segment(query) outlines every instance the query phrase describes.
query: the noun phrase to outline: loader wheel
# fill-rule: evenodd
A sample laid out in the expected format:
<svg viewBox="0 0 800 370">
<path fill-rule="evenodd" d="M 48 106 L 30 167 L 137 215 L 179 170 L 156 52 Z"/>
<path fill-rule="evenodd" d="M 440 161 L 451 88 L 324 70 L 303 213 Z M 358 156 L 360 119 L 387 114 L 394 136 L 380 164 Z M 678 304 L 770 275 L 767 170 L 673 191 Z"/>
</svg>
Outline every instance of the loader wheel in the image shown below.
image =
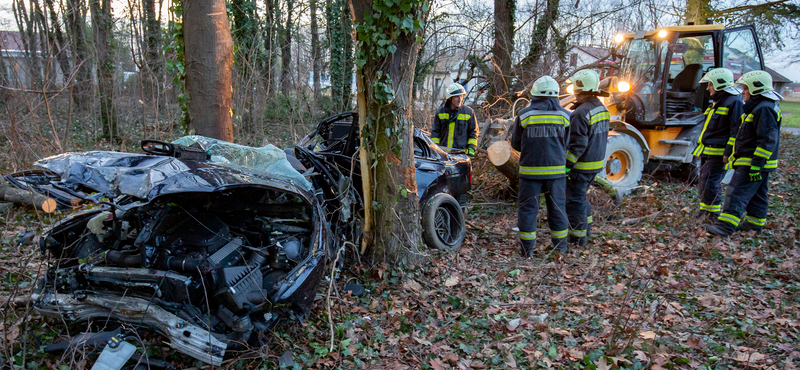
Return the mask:
<svg viewBox="0 0 800 370">
<path fill-rule="evenodd" d="M 607 157 L 605 168 L 604 176 L 621 195 L 625 195 L 638 185 L 639 180 L 641 179 L 644 163 L 642 151 L 640 146 L 633 137 L 623 134 L 609 136 L 606 151 Z"/>
</svg>

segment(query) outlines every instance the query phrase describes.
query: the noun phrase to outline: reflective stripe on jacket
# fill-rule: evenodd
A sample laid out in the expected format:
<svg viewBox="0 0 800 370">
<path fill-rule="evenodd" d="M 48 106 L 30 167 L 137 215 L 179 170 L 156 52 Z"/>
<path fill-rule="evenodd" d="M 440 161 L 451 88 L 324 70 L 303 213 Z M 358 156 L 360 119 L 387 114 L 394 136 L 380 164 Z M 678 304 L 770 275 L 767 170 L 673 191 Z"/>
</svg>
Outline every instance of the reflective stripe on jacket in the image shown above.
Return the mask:
<svg viewBox="0 0 800 370">
<path fill-rule="evenodd" d="M 562 178 L 566 175 L 566 161 L 565 157 L 567 140 L 569 133 L 567 129 L 569 125 L 569 113 L 559 106 L 555 98 L 534 97 L 529 106 L 520 111 L 511 129 L 511 146 L 520 152 L 519 169 L 519 177 L 538 180 Z M 549 104 L 547 99 L 554 99 Z"/>
<path fill-rule="evenodd" d="M 782 117 L 781 111 L 777 102 L 756 94 L 744 106 L 744 112 L 742 116 L 742 122 L 733 145 L 734 145 L 733 155 L 729 159 L 728 168 L 732 166 L 751 166 L 758 167 L 767 172 L 775 171 L 777 167 L 780 138 L 780 128 Z"/>
<path fill-rule="evenodd" d="M 609 128 L 610 114 L 597 97 L 591 96 L 580 97 L 572 107 L 574 109 L 570 117 L 570 133 L 566 156 L 567 160 L 567 166 L 573 171 L 587 173 L 598 173 L 603 169 L 605 158 L 607 139 Z"/>
<path fill-rule="evenodd" d="M 462 149 L 472 148 L 473 150 L 477 150 L 478 128 L 473 110 L 469 106 L 463 105 L 457 110 L 450 110 L 446 101 L 436 112 L 433 122 L 431 134 L 431 139 L 436 143 L 444 147 Z"/>
<path fill-rule="evenodd" d="M 741 116 L 743 112 L 743 101 L 740 95 L 733 95 L 724 91 L 718 93 L 722 95 L 706 110 L 705 114 L 706 118 L 704 122 L 703 129 L 697 141 L 698 145 L 693 154 L 697 156 L 701 155 L 714 156 L 730 156 L 733 150 L 733 144 L 741 122 Z"/>
</svg>

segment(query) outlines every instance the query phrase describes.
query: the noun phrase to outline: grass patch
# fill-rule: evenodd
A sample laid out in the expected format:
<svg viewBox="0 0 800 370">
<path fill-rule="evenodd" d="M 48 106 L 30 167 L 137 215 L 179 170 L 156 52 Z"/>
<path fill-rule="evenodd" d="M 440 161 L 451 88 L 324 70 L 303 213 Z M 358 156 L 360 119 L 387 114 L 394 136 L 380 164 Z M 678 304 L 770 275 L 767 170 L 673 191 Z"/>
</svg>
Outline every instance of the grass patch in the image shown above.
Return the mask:
<svg viewBox="0 0 800 370">
<path fill-rule="evenodd" d="M 787 127 L 800 127 L 800 102 L 783 101 L 779 104 L 783 115 L 782 122 L 782 126 Z"/>
</svg>

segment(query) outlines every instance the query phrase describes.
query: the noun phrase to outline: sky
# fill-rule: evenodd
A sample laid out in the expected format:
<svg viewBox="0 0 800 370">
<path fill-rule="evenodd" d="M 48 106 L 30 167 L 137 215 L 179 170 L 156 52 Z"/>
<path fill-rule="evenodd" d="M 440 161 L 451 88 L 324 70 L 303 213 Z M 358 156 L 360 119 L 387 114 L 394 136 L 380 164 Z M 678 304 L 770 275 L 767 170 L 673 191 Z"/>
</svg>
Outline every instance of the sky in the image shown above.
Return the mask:
<svg viewBox="0 0 800 370">
<path fill-rule="evenodd" d="M 798 47 L 793 48 L 788 44 L 784 51 L 778 51 L 769 55 L 765 55 L 765 64 L 769 67 L 791 80 L 795 82 L 800 82 L 800 69 L 798 65 L 785 62 L 792 54 L 785 50 L 797 50 L 800 46 L 800 40 L 794 44 Z M 12 0 L 0 0 L 0 30 L 17 30 L 11 9 Z"/>
</svg>

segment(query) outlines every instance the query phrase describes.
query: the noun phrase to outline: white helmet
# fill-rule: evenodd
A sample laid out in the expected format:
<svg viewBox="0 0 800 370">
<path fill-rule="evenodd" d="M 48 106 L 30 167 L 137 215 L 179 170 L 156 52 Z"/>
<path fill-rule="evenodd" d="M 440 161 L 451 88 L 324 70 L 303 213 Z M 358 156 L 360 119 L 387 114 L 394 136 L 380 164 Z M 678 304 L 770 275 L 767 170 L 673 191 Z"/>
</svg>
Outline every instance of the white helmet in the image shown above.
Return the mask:
<svg viewBox="0 0 800 370">
<path fill-rule="evenodd" d="M 772 77 L 768 72 L 760 70 L 754 70 L 744 74 L 735 82 L 738 84 L 747 86 L 750 94 L 753 95 L 761 95 L 773 100 L 778 101 L 783 100 L 783 96 L 774 91 L 772 84 Z"/>
<path fill-rule="evenodd" d="M 449 99 L 454 96 L 466 95 L 466 92 L 463 86 L 457 83 L 453 83 L 447 87 L 446 92 L 446 99 Z"/>
<path fill-rule="evenodd" d="M 569 80 L 572 84 L 575 93 L 584 92 L 599 92 L 599 78 L 598 74 L 594 70 L 586 69 L 576 72 Z"/>
<path fill-rule="evenodd" d="M 531 90 L 531 96 L 558 97 L 559 93 L 559 85 L 555 79 L 550 76 L 545 75 L 537 79 L 533 84 Z"/>
<path fill-rule="evenodd" d="M 699 82 L 702 83 L 711 83 L 715 91 L 725 91 L 735 95 L 742 93 L 734 87 L 734 76 L 732 71 L 726 68 L 716 68 L 705 74 Z"/>
</svg>

